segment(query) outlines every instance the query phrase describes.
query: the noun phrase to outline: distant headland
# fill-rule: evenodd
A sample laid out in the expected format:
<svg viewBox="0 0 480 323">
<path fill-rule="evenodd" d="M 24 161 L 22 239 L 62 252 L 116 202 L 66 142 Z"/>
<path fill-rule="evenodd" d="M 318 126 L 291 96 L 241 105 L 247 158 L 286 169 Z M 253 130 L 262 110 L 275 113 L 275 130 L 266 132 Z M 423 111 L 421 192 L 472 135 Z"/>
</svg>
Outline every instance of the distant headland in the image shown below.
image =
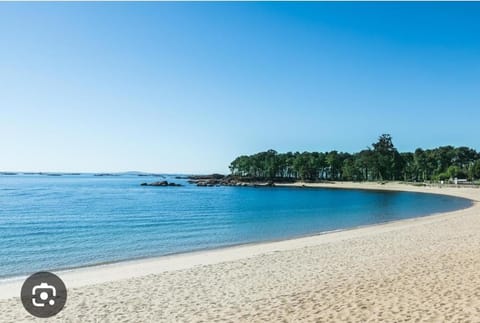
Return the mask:
<svg viewBox="0 0 480 323">
<path fill-rule="evenodd" d="M 480 177 L 480 153 L 474 149 L 466 147 L 443 146 L 433 149 L 426 149 L 418 148 L 413 152 L 399 152 L 395 147 L 390 134 L 383 134 L 368 148 L 356 153 L 339 152 L 335 150 L 327 152 L 295 152 L 279 153 L 274 150 L 239 156 L 232 161 L 229 167 L 231 174 L 226 176 L 215 174 L 208 176 L 198 176 L 190 177 L 191 182 L 203 186 L 226 185 L 261 185 L 272 186 L 275 182 L 316 181 L 397 181 L 414 182 L 463 183 L 478 184 Z"/>
</svg>

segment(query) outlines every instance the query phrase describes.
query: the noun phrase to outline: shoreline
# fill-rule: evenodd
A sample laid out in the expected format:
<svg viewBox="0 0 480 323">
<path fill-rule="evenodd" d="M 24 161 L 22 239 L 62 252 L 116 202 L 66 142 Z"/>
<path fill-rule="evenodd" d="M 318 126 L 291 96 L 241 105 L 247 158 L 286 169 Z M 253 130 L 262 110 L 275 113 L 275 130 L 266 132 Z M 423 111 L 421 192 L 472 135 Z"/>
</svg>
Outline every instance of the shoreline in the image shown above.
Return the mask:
<svg viewBox="0 0 480 323">
<path fill-rule="evenodd" d="M 202 254 L 211 251 L 217 251 L 233 249 L 238 247 L 283 242 L 312 237 L 371 227 L 380 226 L 388 224 L 393 224 L 398 222 L 409 221 L 431 217 L 468 209 L 472 207 L 476 201 L 466 197 L 454 196 L 448 193 L 442 194 L 438 193 L 426 192 L 409 191 L 397 189 L 382 189 L 374 187 L 368 188 L 321 186 L 307 186 L 310 185 L 336 185 L 331 183 L 326 184 L 322 183 L 291 183 L 287 184 L 276 184 L 275 188 L 294 188 L 303 189 L 301 188 L 320 189 L 324 188 L 331 189 L 345 189 L 358 190 L 362 189 L 376 191 L 409 192 L 423 194 L 432 194 L 450 196 L 465 199 L 471 202 L 469 206 L 451 211 L 431 213 L 426 214 L 409 218 L 366 224 L 343 228 L 326 231 L 322 231 L 283 238 L 274 239 L 239 243 L 229 245 L 199 249 L 188 251 L 175 252 L 162 255 L 145 256 L 121 260 L 106 261 L 104 262 L 77 266 L 57 269 L 50 269 L 49 271 L 61 274 L 84 269 L 93 269 L 97 267 L 112 266 L 130 263 L 140 263 L 146 260 L 153 260 L 185 256 L 196 254 Z M 14 281 L 23 281 L 29 276 L 25 274 L 9 276 L 0 277 L 0 287 L 5 284 Z M 2 299 L 2 293 L 0 290 L 0 299 Z"/>
<path fill-rule="evenodd" d="M 313 247 L 326 243 L 367 236 L 373 234 L 393 231 L 419 225 L 432 223 L 453 217 L 466 212 L 478 212 L 480 208 L 479 200 L 480 190 L 473 188 L 434 187 L 426 186 L 418 186 L 390 182 L 383 184 L 367 182 L 360 183 L 348 182 L 326 183 L 306 183 L 298 182 L 293 184 L 275 184 L 279 187 L 357 189 L 384 191 L 398 191 L 446 195 L 468 199 L 473 202 L 469 207 L 449 212 L 429 214 L 418 217 L 341 229 L 285 239 L 246 243 L 209 249 L 178 253 L 167 255 L 141 258 L 90 265 L 55 271 L 65 282 L 69 289 L 130 279 L 167 272 L 240 260 L 263 255 L 269 253 L 295 250 L 300 248 Z M 21 285 L 27 275 L 0 278 L 0 300 L 18 296 Z"/>
</svg>

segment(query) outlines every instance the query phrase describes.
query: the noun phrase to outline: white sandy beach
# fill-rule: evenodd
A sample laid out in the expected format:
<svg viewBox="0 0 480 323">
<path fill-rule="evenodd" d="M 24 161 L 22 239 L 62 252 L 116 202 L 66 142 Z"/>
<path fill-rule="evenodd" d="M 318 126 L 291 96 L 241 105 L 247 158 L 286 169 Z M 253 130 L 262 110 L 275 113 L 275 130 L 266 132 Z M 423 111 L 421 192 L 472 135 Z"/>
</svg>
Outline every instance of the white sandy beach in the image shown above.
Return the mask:
<svg viewBox="0 0 480 323">
<path fill-rule="evenodd" d="M 480 188 L 438 188 L 420 187 L 397 184 L 336 183 L 332 184 L 305 184 L 311 186 L 412 191 L 444 194 L 468 198 L 475 201 L 472 207 L 463 210 L 291 240 L 256 244 L 84 268 L 56 273 L 66 282 L 69 292 L 66 308 L 52 319 L 35 319 L 24 310 L 18 296 L 23 279 L 0 283 L 0 322 L 45 321 L 74 322 L 204 322 L 220 321 L 263 322 L 333 321 L 366 322 L 373 321 L 480 322 L 480 202 Z"/>
</svg>

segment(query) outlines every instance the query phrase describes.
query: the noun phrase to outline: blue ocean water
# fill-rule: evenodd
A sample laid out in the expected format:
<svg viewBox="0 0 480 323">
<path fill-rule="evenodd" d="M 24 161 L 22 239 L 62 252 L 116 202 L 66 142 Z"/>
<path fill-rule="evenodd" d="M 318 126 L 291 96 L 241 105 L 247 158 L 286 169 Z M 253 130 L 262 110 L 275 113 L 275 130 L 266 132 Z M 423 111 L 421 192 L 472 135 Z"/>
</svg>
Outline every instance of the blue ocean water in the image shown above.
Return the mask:
<svg viewBox="0 0 480 323">
<path fill-rule="evenodd" d="M 132 175 L 112 176 L 96 176 L 83 174 L 58 176 L 36 175 L 0 175 L 0 277 L 5 277 L 27 274 L 42 270 L 54 270 L 150 256 L 155 256 L 244 243 L 290 238 L 333 230 L 408 218 L 468 207 L 471 201 L 459 198 L 417 193 L 328 189 L 223 187 L 197 187 L 189 184 L 184 180 L 169 176 L 162 177 Z M 186 185 L 182 187 L 146 187 L 139 184 L 163 179 Z"/>
</svg>

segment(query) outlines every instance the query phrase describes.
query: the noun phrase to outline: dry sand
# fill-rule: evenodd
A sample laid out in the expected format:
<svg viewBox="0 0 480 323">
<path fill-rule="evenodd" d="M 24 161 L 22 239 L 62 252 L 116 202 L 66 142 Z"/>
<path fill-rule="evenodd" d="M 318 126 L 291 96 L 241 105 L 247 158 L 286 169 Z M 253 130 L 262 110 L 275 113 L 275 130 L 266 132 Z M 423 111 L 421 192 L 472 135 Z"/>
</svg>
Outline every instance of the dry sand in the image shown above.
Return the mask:
<svg viewBox="0 0 480 323">
<path fill-rule="evenodd" d="M 464 210 L 297 239 L 240 246 L 216 250 L 92 267 L 57 273 L 69 287 L 68 301 L 64 310 L 52 319 L 34 319 L 23 308 L 17 296 L 22 280 L 0 283 L 0 322 L 36 321 L 85 322 L 188 322 L 236 321 L 249 322 L 279 321 L 294 322 L 302 321 L 330 322 L 334 321 L 365 322 L 375 321 L 480 322 L 480 202 L 480 188 L 425 188 L 396 184 L 368 184 L 338 183 L 334 184 L 311 184 L 310 186 L 417 191 L 459 196 L 475 200 L 473 206 Z"/>
</svg>

